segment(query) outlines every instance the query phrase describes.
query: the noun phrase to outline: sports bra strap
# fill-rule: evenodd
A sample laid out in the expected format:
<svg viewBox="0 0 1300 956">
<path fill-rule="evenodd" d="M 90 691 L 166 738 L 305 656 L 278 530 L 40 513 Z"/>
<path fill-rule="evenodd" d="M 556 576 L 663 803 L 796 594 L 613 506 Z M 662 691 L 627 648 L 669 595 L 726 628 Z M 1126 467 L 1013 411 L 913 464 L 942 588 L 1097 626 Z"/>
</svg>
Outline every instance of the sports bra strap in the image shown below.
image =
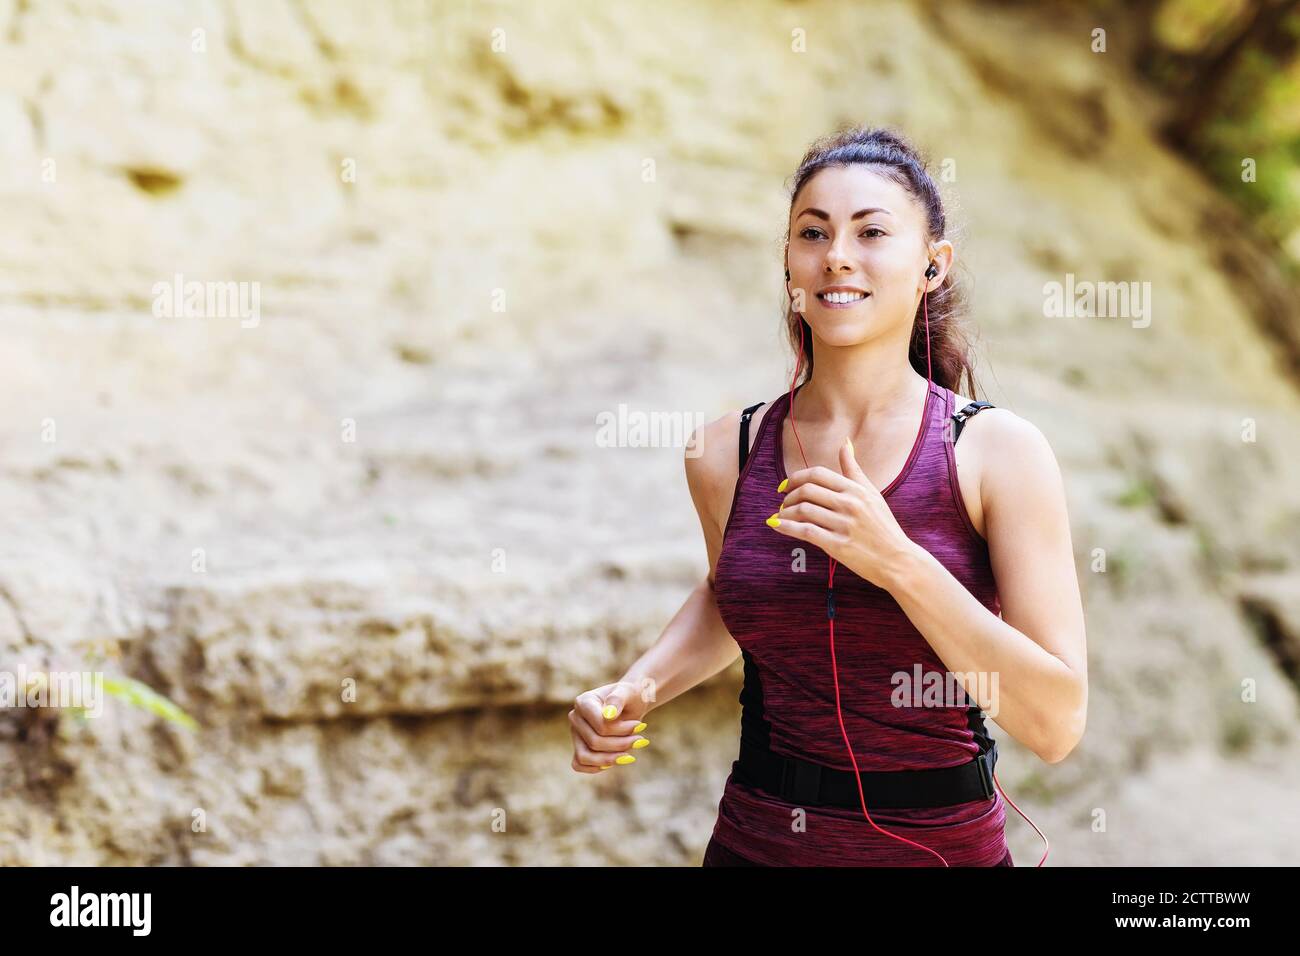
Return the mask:
<svg viewBox="0 0 1300 956">
<path fill-rule="evenodd" d="M 743 470 L 750 450 L 749 443 L 749 431 L 750 421 L 754 412 L 766 403 L 761 401 L 744 409 L 740 419 L 739 442 L 739 470 Z M 972 401 L 951 417 L 955 421 L 954 444 L 958 439 L 966 421 L 983 409 L 997 407 L 992 403 L 985 401 Z"/>
<path fill-rule="evenodd" d="M 749 452 L 749 430 L 750 420 L 754 412 L 766 402 L 761 401 L 744 409 L 740 421 L 739 446 L 739 469 L 743 471 Z"/>
<path fill-rule="evenodd" d="M 743 470 L 750 450 L 749 437 L 750 421 L 754 412 L 766 403 L 761 401 L 744 409 L 741 416 L 739 434 L 739 470 Z M 954 444 L 959 437 L 966 421 L 985 408 L 997 407 L 992 403 L 985 401 L 973 401 L 951 416 L 955 423 Z"/>
<path fill-rule="evenodd" d="M 964 426 L 966 420 L 976 414 L 984 408 L 996 407 L 992 403 L 985 401 L 972 401 L 956 413 L 951 416 L 956 424 L 953 439 L 954 445 L 956 442 Z"/>
</svg>

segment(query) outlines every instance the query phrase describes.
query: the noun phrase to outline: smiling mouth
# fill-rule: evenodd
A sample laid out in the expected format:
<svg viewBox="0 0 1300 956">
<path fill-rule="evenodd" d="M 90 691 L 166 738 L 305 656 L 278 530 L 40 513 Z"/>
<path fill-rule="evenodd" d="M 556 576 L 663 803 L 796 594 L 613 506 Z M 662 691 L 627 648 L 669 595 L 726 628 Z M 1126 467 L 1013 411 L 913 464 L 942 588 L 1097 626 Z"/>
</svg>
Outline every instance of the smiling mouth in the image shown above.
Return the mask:
<svg viewBox="0 0 1300 956">
<path fill-rule="evenodd" d="M 856 293 L 833 292 L 829 293 L 818 293 L 816 297 L 824 303 L 835 305 L 847 305 L 862 301 L 870 295 L 870 293 Z"/>
</svg>

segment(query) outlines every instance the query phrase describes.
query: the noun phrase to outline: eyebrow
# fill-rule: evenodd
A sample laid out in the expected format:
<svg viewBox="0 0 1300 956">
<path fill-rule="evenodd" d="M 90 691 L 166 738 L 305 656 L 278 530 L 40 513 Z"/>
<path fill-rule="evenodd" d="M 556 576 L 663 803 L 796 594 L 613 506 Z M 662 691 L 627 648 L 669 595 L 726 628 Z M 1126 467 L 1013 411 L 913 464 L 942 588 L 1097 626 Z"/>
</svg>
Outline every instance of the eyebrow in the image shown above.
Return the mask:
<svg viewBox="0 0 1300 956">
<path fill-rule="evenodd" d="M 854 221 L 874 213 L 884 213 L 891 216 L 893 215 L 891 211 L 882 207 L 871 207 L 857 211 L 851 216 L 851 220 Z M 814 207 L 809 207 L 802 211 L 799 216 L 810 214 L 828 222 L 830 218 L 829 214 L 822 210 Z"/>
</svg>

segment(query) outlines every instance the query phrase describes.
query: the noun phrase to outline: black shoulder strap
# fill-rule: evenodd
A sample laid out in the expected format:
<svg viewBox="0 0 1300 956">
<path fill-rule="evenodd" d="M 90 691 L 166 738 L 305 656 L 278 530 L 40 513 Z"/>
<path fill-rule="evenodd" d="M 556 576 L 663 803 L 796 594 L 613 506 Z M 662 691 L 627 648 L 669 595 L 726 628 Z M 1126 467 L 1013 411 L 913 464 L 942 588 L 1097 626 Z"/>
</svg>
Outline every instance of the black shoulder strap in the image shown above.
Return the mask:
<svg viewBox="0 0 1300 956">
<path fill-rule="evenodd" d="M 996 407 L 992 403 L 985 401 L 973 401 L 967 405 L 958 412 L 951 416 L 955 423 L 955 427 L 953 439 L 954 445 L 956 442 L 964 426 L 966 420 L 984 408 Z"/>
<path fill-rule="evenodd" d="M 743 410 L 740 422 L 739 447 L 739 469 L 743 471 L 749 452 L 749 430 L 750 420 L 754 412 L 765 403 L 761 401 Z"/>
</svg>

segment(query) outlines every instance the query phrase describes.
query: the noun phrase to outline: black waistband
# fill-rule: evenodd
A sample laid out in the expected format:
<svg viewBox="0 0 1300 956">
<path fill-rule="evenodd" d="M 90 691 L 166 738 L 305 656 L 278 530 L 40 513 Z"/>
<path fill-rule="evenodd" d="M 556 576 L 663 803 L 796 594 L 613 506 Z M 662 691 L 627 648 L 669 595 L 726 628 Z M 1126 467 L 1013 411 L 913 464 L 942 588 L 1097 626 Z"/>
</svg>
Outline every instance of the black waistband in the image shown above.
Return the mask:
<svg viewBox="0 0 1300 956">
<path fill-rule="evenodd" d="M 865 771 L 861 773 L 862 791 L 868 811 L 874 808 L 886 809 L 938 807 L 994 797 L 995 792 L 992 774 L 997 760 L 996 741 L 977 737 L 982 751 L 967 763 L 948 768 L 896 771 Z M 860 809 L 857 774 L 778 754 L 742 737 L 739 759 L 733 763 L 733 774 L 738 782 L 763 790 L 784 801 L 800 806 L 830 806 Z"/>
</svg>

